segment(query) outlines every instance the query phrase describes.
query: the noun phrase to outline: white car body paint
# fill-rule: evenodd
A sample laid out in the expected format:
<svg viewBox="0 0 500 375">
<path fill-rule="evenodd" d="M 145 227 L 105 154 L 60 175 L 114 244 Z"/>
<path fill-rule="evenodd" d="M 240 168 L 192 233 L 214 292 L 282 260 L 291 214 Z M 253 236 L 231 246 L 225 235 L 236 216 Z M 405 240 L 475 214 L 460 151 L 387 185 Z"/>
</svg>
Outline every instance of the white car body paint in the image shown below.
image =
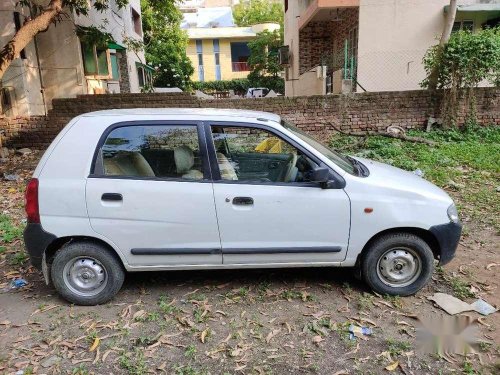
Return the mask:
<svg viewBox="0 0 500 375">
<path fill-rule="evenodd" d="M 39 179 L 39 207 L 42 229 L 59 237 L 85 236 L 101 239 L 115 250 L 128 271 L 182 269 L 295 267 L 314 266 L 352 266 L 368 241 L 382 231 L 395 228 L 417 228 L 428 230 L 431 226 L 448 223 L 447 209 L 452 203 L 451 198 L 441 189 L 413 174 L 387 165 L 359 158 L 370 170 L 369 177 L 357 177 L 346 172 L 314 148 L 280 125 L 280 117 L 269 113 L 236 110 L 180 109 L 132 109 L 92 112 L 73 119 L 61 132 L 44 154 L 33 176 Z M 116 123 L 151 120 L 221 122 L 234 122 L 264 125 L 293 140 L 345 179 L 345 189 L 323 189 L 316 187 L 200 182 L 156 181 L 140 179 L 89 178 L 97 143 L 107 128 Z M 224 254 L 224 249 L 254 248 L 308 248 L 339 247 L 339 252 L 247 254 Z M 218 253 L 191 255 L 131 255 L 131 248 L 219 249 Z M 252 196 L 255 201 L 254 207 L 235 207 L 225 199 L 238 196 Z M 121 203 L 102 202 L 99 197 L 104 193 L 118 191 L 125 197 Z M 364 208 L 373 208 L 371 213 L 365 213 Z"/>
</svg>

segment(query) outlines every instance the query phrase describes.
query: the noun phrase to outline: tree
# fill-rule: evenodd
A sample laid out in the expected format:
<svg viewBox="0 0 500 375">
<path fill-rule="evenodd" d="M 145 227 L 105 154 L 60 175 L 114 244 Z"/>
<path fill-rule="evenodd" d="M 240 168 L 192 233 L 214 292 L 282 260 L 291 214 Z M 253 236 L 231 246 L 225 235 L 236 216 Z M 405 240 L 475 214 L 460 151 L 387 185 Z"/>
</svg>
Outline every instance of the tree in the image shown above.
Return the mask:
<svg viewBox="0 0 500 375">
<path fill-rule="evenodd" d="M 284 6 L 282 1 L 270 0 L 249 0 L 241 2 L 233 8 L 233 15 L 235 22 L 238 26 L 249 26 L 261 23 L 271 22 L 283 25 L 284 13 Z"/>
<path fill-rule="evenodd" d="M 250 56 L 248 61 L 251 71 L 248 76 L 249 81 L 256 87 L 267 87 L 281 93 L 284 93 L 284 82 L 280 75 L 282 68 L 279 63 L 279 49 L 283 44 L 283 35 L 279 30 L 273 31 L 265 31 L 258 33 L 255 39 L 248 43 L 250 51 Z"/>
<path fill-rule="evenodd" d="M 13 60 L 18 57 L 20 53 L 33 39 L 37 34 L 46 31 L 51 24 L 55 24 L 61 21 L 63 17 L 70 18 L 66 11 L 70 13 L 74 12 L 78 15 L 87 15 L 90 9 L 88 0 L 51 0 L 43 6 L 40 1 L 34 0 L 20 0 L 17 4 L 29 8 L 31 15 L 15 34 L 11 40 L 0 50 L 0 79 L 1 79 Z M 109 0 L 97 0 L 92 3 L 92 7 L 96 10 L 101 12 L 107 9 L 109 5 Z M 123 8 L 128 2 L 128 0 L 115 0 L 118 7 Z M 94 35 L 99 28 L 93 28 L 92 32 Z"/>
<path fill-rule="evenodd" d="M 456 15 L 457 7 L 457 0 L 450 0 L 450 4 L 448 9 L 447 16 L 442 33 L 439 44 L 436 50 L 437 58 L 441 54 L 444 47 L 450 38 L 454 23 Z M 437 85 L 438 81 L 438 72 L 435 68 L 430 74 L 428 80 L 428 88 L 432 91 L 436 90 Z"/>
<path fill-rule="evenodd" d="M 142 20 L 144 36 L 144 48 L 147 63 L 155 68 L 156 72 L 154 79 L 155 86 L 164 87 L 178 87 L 183 89 L 190 86 L 190 77 L 194 71 L 191 63 L 186 54 L 186 49 L 188 41 L 186 33 L 180 27 L 182 18 L 182 14 L 176 6 L 176 0 L 141 0 Z"/>
</svg>

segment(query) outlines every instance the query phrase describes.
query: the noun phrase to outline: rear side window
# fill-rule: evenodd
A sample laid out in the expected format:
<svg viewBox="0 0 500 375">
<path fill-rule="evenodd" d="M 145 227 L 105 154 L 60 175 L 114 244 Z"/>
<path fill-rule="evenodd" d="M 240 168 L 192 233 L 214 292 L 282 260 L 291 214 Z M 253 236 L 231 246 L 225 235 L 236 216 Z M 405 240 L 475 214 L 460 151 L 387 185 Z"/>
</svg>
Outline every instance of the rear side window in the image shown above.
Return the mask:
<svg viewBox="0 0 500 375">
<path fill-rule="evenodd" d="M 104 175 L 109 176 L 138 177 L 176 178 L 192 180 L 199 180 L 203 179 L 202 159 L 200 153 L 197 127 L 193 125 L 151 125 L 139 126 L 135 125 L 120 127 L 112 130 L 105 140 L 101 150 L 103 169 Z"/>
</svg>

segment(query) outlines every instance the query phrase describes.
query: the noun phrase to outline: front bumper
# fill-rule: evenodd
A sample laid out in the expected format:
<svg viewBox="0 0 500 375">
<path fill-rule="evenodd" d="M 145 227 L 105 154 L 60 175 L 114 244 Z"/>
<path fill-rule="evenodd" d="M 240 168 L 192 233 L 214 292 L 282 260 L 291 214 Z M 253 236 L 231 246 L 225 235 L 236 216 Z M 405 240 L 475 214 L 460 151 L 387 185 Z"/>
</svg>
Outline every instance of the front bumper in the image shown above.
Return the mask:
<svg viewBox="0 0 500 375">
<path fill-rule="evenodd" d="M 40 270 L 42 269 L 42 261 L 44 253 L 47 248 L 57 237 L 54 235 L 45 231 L 40 224 L 34 223 L 28 223 L 24 231 L 24 238 L 25 246 L 30 257 L 31 264 L 35 267 Z"/>
<path fill-rule="evenodd" d="M 439 225 L 434 226 L 430 228 L 431 233 L 433 233 L 437 240 L 440 248 L 439 264 L 444 265 L 450 262 L 453 258 L 457 249 L 460 238 L 462 231 L 462 227 L 461 223 L 456 223 L 450 222 L 450 223 Z"/>
</svg>

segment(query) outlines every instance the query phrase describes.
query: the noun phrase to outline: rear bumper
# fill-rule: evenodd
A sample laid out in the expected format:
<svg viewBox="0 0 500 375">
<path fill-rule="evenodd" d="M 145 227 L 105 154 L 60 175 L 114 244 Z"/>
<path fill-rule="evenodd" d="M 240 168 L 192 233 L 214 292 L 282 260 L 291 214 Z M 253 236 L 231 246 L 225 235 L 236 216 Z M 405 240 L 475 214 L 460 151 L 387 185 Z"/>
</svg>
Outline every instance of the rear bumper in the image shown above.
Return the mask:
<svg viewBox="0 0 500 375">
<path fill-rule="evenodd" d="M 31 264 L 35 267 L 40 270 L 42 269 L 42 263 L 43 255 L 48 246 L 58 237 L 50 233 L 46 232 L 43 228 L 41 224 L 32 223 L 28 223 L 24 231 L 24 238 L 25 246 L 30 257 Z"/>
<path fill-rule="evenodd" d="M 439 264 L 444 265 L 448 263 L 452 260 L 455 255 L 456 250 L 459 242 L 462 231 L 462 225 L 459 223 L 451 223 L 434 226 L 430 228 L 431 233 L 433 233 L 437 240 L 441 251 L 440 252 Z"/>
</svg>

